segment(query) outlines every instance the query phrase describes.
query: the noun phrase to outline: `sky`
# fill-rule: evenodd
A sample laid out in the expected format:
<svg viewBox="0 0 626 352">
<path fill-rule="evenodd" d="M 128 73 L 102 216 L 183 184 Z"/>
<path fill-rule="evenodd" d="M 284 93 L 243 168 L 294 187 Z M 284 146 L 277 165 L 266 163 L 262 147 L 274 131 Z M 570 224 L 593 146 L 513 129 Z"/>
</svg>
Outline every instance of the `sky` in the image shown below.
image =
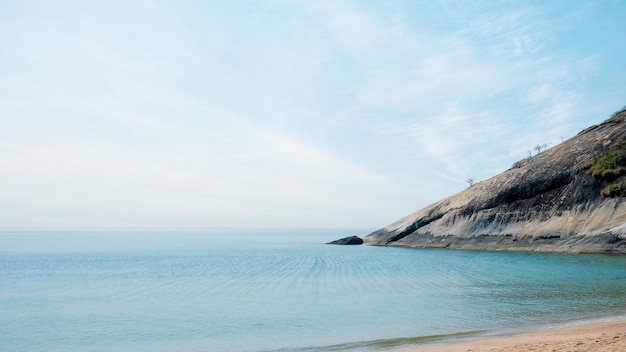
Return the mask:
<svg viewBox="0 0 626 352">
<path fill-rule="evenodd" d="M 379 228 L 444 197 L 463 191 L 470 177 L 479 182 L 500 173 L 541 145 L 552 146 L 605 119 L 626 105 L 626 1 L 600 1 L 400 1 L 161 1 L 157 0 L 55 1 L 0 0 L 0 228 L 119 228 L 288 227 Z"/>
</svg>

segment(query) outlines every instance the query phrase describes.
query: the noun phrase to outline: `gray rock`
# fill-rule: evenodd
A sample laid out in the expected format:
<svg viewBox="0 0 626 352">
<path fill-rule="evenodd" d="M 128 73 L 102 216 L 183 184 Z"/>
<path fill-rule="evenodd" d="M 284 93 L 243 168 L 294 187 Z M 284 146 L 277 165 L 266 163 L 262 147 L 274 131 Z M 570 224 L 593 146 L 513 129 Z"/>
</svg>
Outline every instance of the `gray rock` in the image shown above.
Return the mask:
<svg viewBox="0 0 626 352">
<path fill-rule="evenodd" d="M 341 245 L 360 245 L 364 243 L 364 241 L 360 238 L 356 236 L 350 236 L 348 237 L 343 238 L 333 241 L 329 242 L 326 244 Z"/>
<path fill-rule="evenodd" d="M 615 196 L 606 196 L 602 194 L 608 185 L 626 181 L 626 167 L 611 179 L 594 177 L 588 169 L 590 160 L 626 143 L 626 111 L 621 111 L 604 122 L 584 130 L 576 136 L 538 154 L 515 163 L 511 168 L 491 178 L 473 185 L 461 192 L 432 204 L 366 236 L 364 240 L 366 245 L 441 248 L 600 253 L 626 253 L 626 197 L 619 193 Z"/>
</svg>

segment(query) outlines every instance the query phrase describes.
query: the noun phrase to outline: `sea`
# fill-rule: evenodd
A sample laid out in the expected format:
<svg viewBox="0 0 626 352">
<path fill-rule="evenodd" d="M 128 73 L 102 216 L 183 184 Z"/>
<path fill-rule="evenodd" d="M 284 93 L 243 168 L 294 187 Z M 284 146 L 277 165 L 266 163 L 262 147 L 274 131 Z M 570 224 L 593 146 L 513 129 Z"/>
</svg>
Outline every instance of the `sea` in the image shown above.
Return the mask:
<svg viewBox="0 0 626 352">
<path fill-rule="evenodd" d="M 104 230 L 0 230 L 0 351 L 241 351 L 260 352 L 295 351 L 398 351 L 418 346 L 591 322 L 626 318 L 626 255 L 586 255 L 326 245 L 331 240 L 350 235 L 365 235 L 372 229 L 227 229 L 149 230 L 108 229 Z"/>
</svg>

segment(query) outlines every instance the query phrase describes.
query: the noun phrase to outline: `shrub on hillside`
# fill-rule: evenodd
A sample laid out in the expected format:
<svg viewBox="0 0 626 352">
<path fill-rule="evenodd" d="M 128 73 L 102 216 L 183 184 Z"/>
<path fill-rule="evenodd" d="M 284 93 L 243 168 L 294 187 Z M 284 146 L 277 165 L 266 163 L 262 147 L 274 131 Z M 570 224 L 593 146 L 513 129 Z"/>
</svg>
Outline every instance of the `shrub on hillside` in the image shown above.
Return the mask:
<svg viewBox="0 0 626 352">
<path fill-rule="evenodd" d="M 590 173 L 594 177 L 606 180 L 613 180 L 621 176 L 626 174 L 626 142 L 620 138 L 610 145 L 608 152 L 595 157 L 584 166 Z"/>
<path fill-rule="evenodd" d="M 601 193 L 602 196 L 610 197 L 614 197 L 618 196 L 622 197 L 626 196 L 626 180 L 622 180 L 622 181 L 615 183 L 609 185 L 602 190 Z"/>
</svg>

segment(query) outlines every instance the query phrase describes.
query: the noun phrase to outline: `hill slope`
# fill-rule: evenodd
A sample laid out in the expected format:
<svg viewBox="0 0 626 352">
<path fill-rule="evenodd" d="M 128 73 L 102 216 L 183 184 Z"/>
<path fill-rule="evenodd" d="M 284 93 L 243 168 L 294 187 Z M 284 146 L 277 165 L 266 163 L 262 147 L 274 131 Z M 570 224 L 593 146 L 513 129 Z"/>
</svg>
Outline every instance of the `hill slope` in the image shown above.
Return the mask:
<svg viewBox="0 0 626 352">
<path fill-rule="evenodd" d="M 626 163 L 626 111 L 623 110 L 604 122 L 581 131 L 578 135 L 554 147 L 514 164 L 512 168 L 487 180 L 478 183 L 459 193 L 430 205 L 370 234 L 364 239 L 366 244 L 373 245 L 446 248 L 608 253 L 626 253 Z"/>
</svg>

